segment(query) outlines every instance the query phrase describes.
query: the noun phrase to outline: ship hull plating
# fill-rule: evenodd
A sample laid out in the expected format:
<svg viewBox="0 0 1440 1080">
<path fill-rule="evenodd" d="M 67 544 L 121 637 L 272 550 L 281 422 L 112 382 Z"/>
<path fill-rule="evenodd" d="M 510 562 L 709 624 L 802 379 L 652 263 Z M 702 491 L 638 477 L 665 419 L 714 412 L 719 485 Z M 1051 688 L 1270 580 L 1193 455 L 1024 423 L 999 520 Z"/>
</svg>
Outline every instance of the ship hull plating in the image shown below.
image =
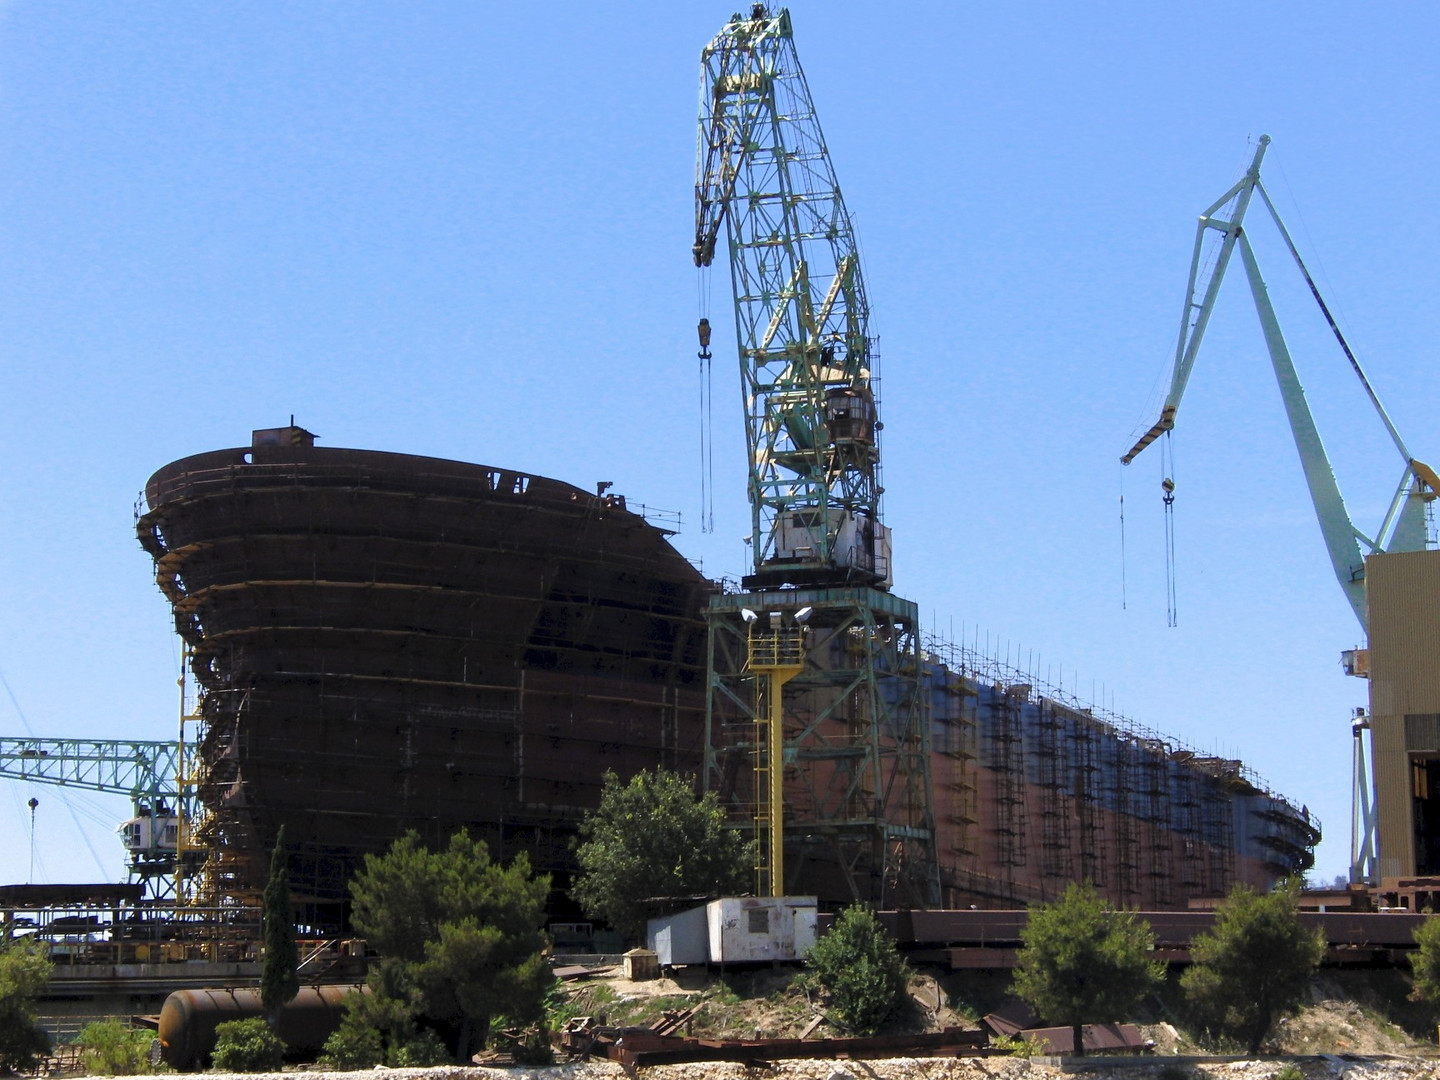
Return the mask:
<svg viewBox="0 0 1440 1080">
<path fill-rule="evenodd" d="M 278 828 L 285 825 L 294 892 L 317 929 L 340 924 L 349 877 L 362 857 L 412 829 L 432 844 L 467 826 L 502 860 L 522 852 L 564 886 L 580 817 L 597 804 L 605 770 L 624 776 L 659 765 L 699 775 L 705 762 L 733 761 L 708 778 L 739 823 L 756 820 L 745 745 L 754 723 L 715 724 L 706 750 L 706 603 L 719 591 L 623 500 L 512 470 L 389 453 L 316 447 L 306 431 L 257 432 L 254 445 L 181 459 L 151 477 L 137 533 L 152 558 L 201 689 L 198 758 L 192 779 L 204 810 L 191 838 L 204 862 L 202 899 L 218 905 L 256 900 Z M 906 829 L 933 863 L 918 870 L 944 907 L 1006 907 L 1056 896 L 1068 881 L 1087 878 L 1116 903 L 1166 909 L 1246 881 L 1258 886 L 1309 867 L 1319 828 L 1304 809 L 1267 790 L 1238 763 L 1205 756 L 1087 707 L 964 648 L 925 642 L 912 692 L 925 765 L 911 764 L 908 785 L 853 783 L 873 802 L 904 788 Z M 841 904 L 856 894 L 854 866 L 815 839 L 821 832 L 793 817 L 784 837 L 787 888 Z M 822 729 L 834 706 L 799 682 L 784 706 L 786 731 Z M 797 751 L 786 765 L 786 805 L 803 808 L 815 785 Z M 738 659 L 730 677 L 739 704 L 751 680 Z"/>
<path fill-rule="evenodd" d="M 265 854 L 282 824 L 292 851 L 292 888 L 318 901 L 340 899 L 360 854 L 380 850 L 409 828 L 436 842 L 463 824 L 485 838 L 501 859 L 524 850 L 541 870 L 564 870 L 578 815 L 596 804 L 605 769 L 625 775 L 659 763 L 693 773 L 698 767 L 703 710 L 703 623 L 698 614 L 711 587 L 625 500 L 519 472 L 404 455 L 315 447 L 300 439 L 199 455 L 167 465 L 150 479 L 138 535 L 152 556 L 203 693 L 198 793 L 206 811 L 196 839 L 208 858 L 207 887 L 228 899 L 243 899 L 263 885 Z"/>
</svg>

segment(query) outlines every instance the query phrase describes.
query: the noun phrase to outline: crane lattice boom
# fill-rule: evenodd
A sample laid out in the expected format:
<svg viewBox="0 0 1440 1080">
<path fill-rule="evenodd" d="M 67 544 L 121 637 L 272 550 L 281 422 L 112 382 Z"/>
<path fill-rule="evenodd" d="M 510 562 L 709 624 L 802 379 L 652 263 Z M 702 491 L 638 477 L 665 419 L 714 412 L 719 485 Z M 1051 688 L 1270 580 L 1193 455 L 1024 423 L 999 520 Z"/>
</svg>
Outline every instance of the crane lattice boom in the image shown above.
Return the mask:
<svg viewBox="0 0 1440 1080">
<path fill-rule="evenodd" d="M 149 799 L 174 801 L 179 770 L 179 746 L 173 742 L 13 738 L 0 738 L 0 777 L 127 795 L 137 801 Z"/>
<path fill-rule="evenodd" d="M 855 583 L 889 587 L 889 537 L 880 520 L 880 460 L 873 366 L 874 352 L 856 242 L 792 39 L 789 14 L 755 5 L 748 17 L 734 17 L 703 52 L 697 173 L 695 263 L 710 266 L 722 225 L 727 229 L 749 457 L 754 585 Z"/>
</svg>

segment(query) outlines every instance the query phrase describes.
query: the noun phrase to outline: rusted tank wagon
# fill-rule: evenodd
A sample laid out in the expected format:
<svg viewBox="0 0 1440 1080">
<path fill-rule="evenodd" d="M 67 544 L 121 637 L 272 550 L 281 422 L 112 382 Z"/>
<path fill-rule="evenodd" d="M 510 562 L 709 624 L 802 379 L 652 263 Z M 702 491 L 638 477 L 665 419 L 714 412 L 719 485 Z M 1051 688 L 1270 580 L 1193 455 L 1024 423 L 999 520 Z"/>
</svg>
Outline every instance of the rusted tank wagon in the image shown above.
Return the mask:
<svg viewBox="0 0 1440 1080">
<path fill-rule="evenodd" d="M 247 989 L 192 989 L 172 992 L 163 1003 L 158 1025 L 161 1055 L 166 1064 L 183 1071 L 199 1069 L 206 1064 L 215 1047 L 216 1027 L 222 1023 L 264 1016 L 259 991 Z M 342 1004 L 348 993 L 365 991 L 355 985 L 306 986 L 280 1010 L 275 1031 L 292 1053 L 316 1053 L 338 1026 L 343 1014 Z"/>
</svg>

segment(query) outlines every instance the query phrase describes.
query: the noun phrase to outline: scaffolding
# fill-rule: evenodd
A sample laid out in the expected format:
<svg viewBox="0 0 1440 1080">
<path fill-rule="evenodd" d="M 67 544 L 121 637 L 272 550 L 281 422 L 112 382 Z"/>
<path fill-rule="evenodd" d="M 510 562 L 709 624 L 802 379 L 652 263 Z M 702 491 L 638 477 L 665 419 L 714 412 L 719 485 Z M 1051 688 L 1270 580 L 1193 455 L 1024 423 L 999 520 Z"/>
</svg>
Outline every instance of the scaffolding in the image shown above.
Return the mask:
<svg viewBox="0 0 1440 1080">
<path fill-rule="evenodd" d="M 1020 703 L 1027 697 L 1030 688 L 1022 683 L 1010 687 L 994 687 L 992 715 L 989 727 L 991 750 L 989 766 L 993 773 L 993 786 L 995 862 L 1003 879 L 1013 883 L 1016 869 L 1027 862 L 1025 790 L 1026 758 Z"/>
<path fill-rule="evenodd" d="M 1118 905 L 1122 907 L 1134 907 L 1140 902 L 1140 846 L 1138 833 L 1140 822 L 1141 782 L 1139 774 L 1139 746 L 1133 737 L 1125 736 L 1114 740 L 1110 793 L 1113 827 L 1113 852 L 1115 872 L 1114 888 Z"/>
<path fill-rule="evenodd" d="M 1078 862 L 1080 877 L 1103 889 L 1107 885 L 1108 868 L 1099 812 L 1100 767 L 1098 763 L 1099 733 L 1093 720 L 1087 716 L 1077 716 L 1072 719 L 1071 730 L 1072 757 L 1074 774 L 1075 812 L 1079 839 Z"/>
<path fill-rule="evenodd" d="M 1148 870 L 1150 903 L 1157 908 L 1172 906 L 1173 898 L 1174 861 L 1174 837 L 1170 796 L 1171 759 L 1165 744 L 1154 739 L 1147 739 L 1139 744 L 1144 752 L 1141 761 L 1144 803 L 1144 819 L 1148 836 Z"/>
<path fill-rule="evenodd" d="M 1074 847 L 1070 827 L 1074 806 L 1071 794 L 1071 781 L 1065 735 L 1066 723 L 1053 704 L 1040 701 L 1035 754 L 1039 765 L 1042 872 L 1046 879 L 1045 888 L 1048 895 L 1055 895 L 1062 891 L 1065 883 L 1075 879 Z"/>
<path fill-rule="evenodd" d="M 1238 879 L 1266 885 L 1257 875 L 1285 876 L 1308 868 L 1319 832 L 1312 815 L 1270 791 L 1238 761 L 1200 753 L 1106 709 L 1085 704 L 1069 692 L 973 648 L 929 636 L 925 642 L 927 659 L 945 679 L 954 671 L 974 692 L 975 730 L 981 752 L 975 763 L 976 831 L 989 841 L 988 860 L 972 872 L 951 863 L 943 867 L 947 890 L 962 892 L 968 886 L 987 900 L 998 891 L 1019 900 L 1052 898 L 1070 881 L 1089 880 L 1115 903 L 1160 908 L 1183 906 L 1191 896 L 1224 894 Z M 941 786 L 940 797 L 949 798 L 950 786 Z"/>
<path fill-rule="evenodd" d="M 293 427 L 255 431 L 250 445 L 181 458 L 150 477 L 135 524 L 186 649 L 198 699 L 182 709 L 186 762 L 181 784 L 201 805 L 185 856 L 203 864 L 194 901 L 205 906 L 248 905 L 258 898 L 278 829 L 285 826 L 292 890 L 300 916 L 335 930 L 344 924 L 349 879 L 366 854 L 383 850 L 410 828 L 433 846 L 465 826 L 500 860 L 526 850 L 537 869 L 561 875 L 574 871 L 572 840 L 584 811 L 597 805 L 606 770 L 626 777 L 661 764 L 690 774 L 700 769 L 704 702 L 704 603 L 716 587 L 666 542 L 667 531 L 627 508 L 623 498 L 508 469 L 431 458 L 315 446 L 311 433 Z"/>
<path fill-rule="evenodd" d="M 975 871 L 978 852 L 973 833 L 978 821 L 979 794 L 976 782 L 975 727 L 975 692 L 962 677 L 937 665 L 927 669 L 935 684 L 932 705 L 932 749 L 935 755 L 935 783 L 943 811 L 937 817 L 937 848 L 945 857 L 941 860 L 954 866 L 959 873 L 970 874 Z"/>
</svg>

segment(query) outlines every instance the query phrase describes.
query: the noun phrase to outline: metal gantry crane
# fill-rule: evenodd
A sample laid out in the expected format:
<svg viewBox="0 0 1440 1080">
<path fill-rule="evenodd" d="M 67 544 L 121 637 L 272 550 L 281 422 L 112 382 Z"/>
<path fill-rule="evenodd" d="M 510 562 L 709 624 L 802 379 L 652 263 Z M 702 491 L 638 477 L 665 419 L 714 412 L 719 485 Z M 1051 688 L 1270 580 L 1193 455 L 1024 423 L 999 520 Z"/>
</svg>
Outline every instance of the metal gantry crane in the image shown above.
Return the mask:
<svg viewBox="0 0 1440 1080">
<path fill-rule="evenodd" d="M 181 794 L 181 747 L 175 742 L 127 740 L 91 740 L 0 737 L 0 777 L 128 796 L 132 802 L 132 818 L 121 824 L 122 840 L 129 855 L 132 876 L 142 878 L 156 898 L 168 894 L 176 868 L 184 818 Z"/>
<path fill-rule="evenodd" d="M 732 19 L 703 51 L 693 261 L 710 267 L 723 231 L 728 249 L 747 442 L 751 569 L 738 592 L 713 597 L 707 612 L 710 646 L 705 783 L 737 812 L 757 818 L 757 891 L 780 896 L 811 865 L 839 865 L 844 889 L 856 898 L 879 902 L 934 902 L 938 889 L 930 809 L 928 733 L 919 681 L 917 606 L 891 594 L 890 539 L 881 519 L 880 455 L 874 343 L 856 241 L 793 41 L 790 13 L 757 4 Z M 803 642 L 803 663 L 777 663 L 797 642 Z M 710 322 L 701 318 L 701 360 L 708 357 Z"/>
<path fill-rule="evenodd" d="M 1238 248 L 1333 571 L 1363 631 L 1370 632 L 1365 587 L 1365 556 L 1383 552 L 1409 552 L 1427 549 L 1426 507 L 1440 487 L 1435 471 L 1412 456 L 1328 308 L 1260 178 L 1260 167 L 1271 137 L 1262 134 L 1246 174 L 1200 215 L 1168 394 L 1158 421 L 1120 459 L 1127 465 L 1157 439 L 1171 431 L 1232 253 Z M 1348 513 L 1304 393 L 1243 223 L 1247 210 L 1257 193 L 1403 462 L 1402 474 L 1379 528 L 1371 535 L 1358 530 Z M 1369 725 L 1355 724 L 1354 826 L 1352 830 L 1352 880 L 1373 880 L 1378 855 L 1373 790 L 1358 770 L 1366 769 L 1362 735 Z M 1348 653 L 1346 669 L 1357 675 L 1355 653 Z"/>
</svg>

